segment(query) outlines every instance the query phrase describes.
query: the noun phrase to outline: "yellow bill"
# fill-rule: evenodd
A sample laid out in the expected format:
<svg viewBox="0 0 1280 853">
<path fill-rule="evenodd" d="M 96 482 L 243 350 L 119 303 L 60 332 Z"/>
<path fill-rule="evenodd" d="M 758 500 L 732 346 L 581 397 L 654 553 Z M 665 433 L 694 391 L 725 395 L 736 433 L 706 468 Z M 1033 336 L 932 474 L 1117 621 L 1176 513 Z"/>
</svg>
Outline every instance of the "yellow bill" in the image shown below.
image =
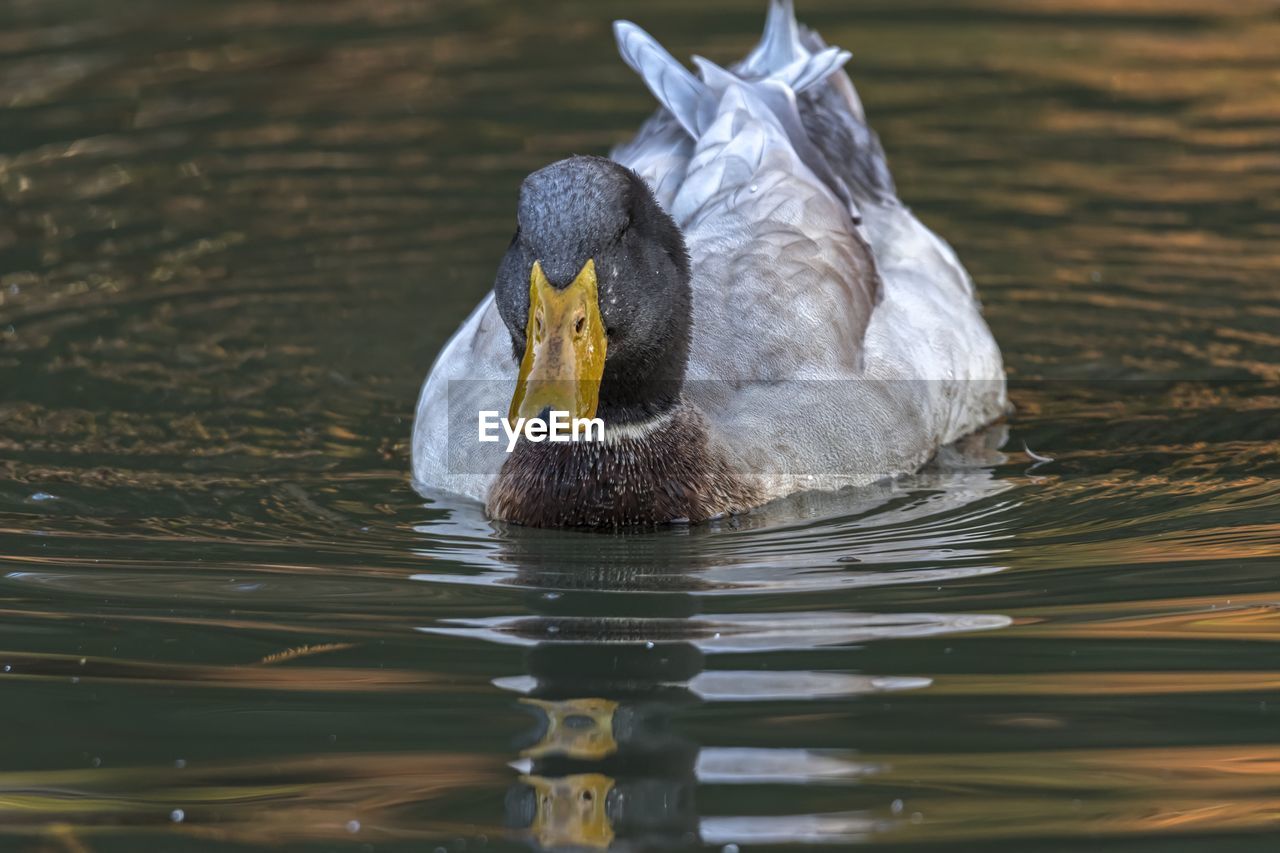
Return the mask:
<svg viewBox="0 0 1280 853">
<path fill-rule="evenodd" d="M 588 260 L 573 282 L 563 289 L 557 289 L 547 279 L 539 262 L 534 263 L 531 274 L 529 314 L 526 330 L 526 346 L 509 412 L 509 420 L 537 417 L 545 410 L 569 412 L 570 418 L 594 418 L 598 407 L 600 382 L 604 371 L 607 339 L 598 301 L 598 284 L 594 260 Z"/>
<path fill-rule="evenodd" d="M 534 820 L 530 828 L 531 833 L 544 849 L 608 850 L 616 835 L 607 808 L 607 797 L 616 784 L 614 779 L 605 775 L 592 773 L 550 778 L 530 775 L 519 777 L 534 790 L 537 802 Z"/>
</svg>

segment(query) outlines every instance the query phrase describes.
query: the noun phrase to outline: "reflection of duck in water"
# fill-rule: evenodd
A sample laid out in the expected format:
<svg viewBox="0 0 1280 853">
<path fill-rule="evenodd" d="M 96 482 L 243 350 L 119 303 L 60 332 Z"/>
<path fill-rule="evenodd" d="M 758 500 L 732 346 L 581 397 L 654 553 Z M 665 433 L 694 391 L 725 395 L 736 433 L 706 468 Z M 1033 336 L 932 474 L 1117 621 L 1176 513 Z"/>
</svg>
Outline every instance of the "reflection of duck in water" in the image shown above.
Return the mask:
<svg viewBox="0 0 1280 853">
<path fill-rule="evenodd" d="M 798 491 L 860 485 L 917 469 L 945 445 L 1000 417 L 1006 405 L 1000 352 L 982 319 L 971 282 L 951 251 L 898 202 L 878 143 L 842 65 L 849 56 L 796 25 L 789 0 L 775 0 L 763 42 L 731 71 L 700 59 L 696 78 L 633 24 L 618 24 L 619 48 L 664 107 L 613 159 L 575 157 L 531 174 L 521 190 L 518 230 L 498 272 L 494 290 L 444 349 L 423 388 L 413 434 L 414 477 L 421 488 L 449 490 L 484 501 L 492 517 L 537 526 L 611 526 L 708 519 L 735 513 Z M 508 409 L 515 417 L 535 417 L 550 409 L 605 421 L 606 441 L 563 444 L 520 442 L 509 457 L 499 445 L 474 442 L 478 411 Z"/>
<path fill-rule="evenodd" d="M 928 677 L 864 673 L 847 666 L 826 670 L 742 667 L 738 653 L 829 650 L 870 642 L 998 629 L 1010 623 L 1004 616 L 956 613 L 868 613 L 813 609 L 813 590 L 901 583 L 935 583 L 999 570 L 987 545 L 1001 537 L 999 495 L 1008 486 L 985 469 L 962 467 L 916 479 L 916 491 L 890 490 L 852 500 L 771 509 L 736 530 L 694 529 L 641 538 L 498 528 L 464 505 L 452 511 L 451 534 L 473 529 L 454 551 L 479 573 L 419 575 L 432 582 L 493 584 L 525 590 L 518 614 L 485 618 L 458 618 L 424 630 L 524 647 L 525 673 L 495 680 L 494 685 L 520 695 L 521 706 L 536 718 L 515 764 L 518 774 L 507 794 L 506 820 L 543 849 L 553 851 L 683 849 L 711 843 L 804 840 L 842 843 L 874 832 L 885 816 L 854 812 L 809 814 L 803 806 L 767 817 L 712 814 L 698 796 L 705 785 L 781 785 L 856 779 L 879 771 L 852 758 L 815 750 L 702 745 L 683 724 L 703 708 L 812 701 L 854 702 L 871 695 L 922 690 L 931 685 Z M 838 509 L 845 513 L 816 524 L 805 516 Z M 808 606 L 786 609 L 787 595 L 800 594 Z M 423 528 L 439 536 L 446 524 Z M 859 562 L 839 562 L 854 552 Z"/>
<path fill-rule="evenodd" d="M 845 699 L 928 687 L 928 678 L 880 677 L 833 672 L 708 670 L 702 642 L 646 640 L 646 621 L 584 615 L 598 606 L 599 592 L 561 592 L 552 614 L 526 621 L 519 632 L 552 638 L 528 642 L 528 675 L 496 680 L 498 686 L 524 695 L 519 703 L 537 719 L 515 765 L 520 775 L 506 796 L 507 823 L 548 851 L 695 849 L 706 843 L 749 843 L 761 834 L 777 841 L 809 839 L 816 832 L 828 841 L 843 841 L 872 832 L 878 820 L 862 813 L 778 815 L 774 817 L 705 816 L 696 799 L 701 785 L 781 784 L 858 778 L 878 772 L 876 767 L 806 749 L 704 747 L 681 732 L 674 722 L 704 704 Z M 697 621 L 675 616 L 692 608 L 685 595 L 656 593 L 647 610 L 671 613 L 661 633 L 703 635 Z M 813 636 L 795 635 L 773 647 L 804 649 L 806 642 L 831 643 L 835 638 L 819 632 Z M 992 629 L 1008 622 L 997 617 L 972 617 L 969 626 L 957 625 L 950 630 Z M 885 637 L 914 636 L 911 625 L 881 626 L 871 628 Z M 576 621 L 570 630 L 549 630 Z"/>
<path fill-rule="evenodd" d="M 698 836 L 698 815 L 695 803 L 697 745 L 669 729 L 670 716 L 697 701 L 682 685 L 701 668 L 701 654 L 689 644 L 665 644 L 661 646 L 569 644 L 536 648 L 529 657 L 531 678 L 506 685 L 530 694 L 520 702 L 538 720 L 517 765 L 523 774 L 507 795 L 507 823 L 525 831 L 545 849 L 667 849 Z M 617 678 L 621 673 L 631 676 L 628 684 Z"/>
</svg>

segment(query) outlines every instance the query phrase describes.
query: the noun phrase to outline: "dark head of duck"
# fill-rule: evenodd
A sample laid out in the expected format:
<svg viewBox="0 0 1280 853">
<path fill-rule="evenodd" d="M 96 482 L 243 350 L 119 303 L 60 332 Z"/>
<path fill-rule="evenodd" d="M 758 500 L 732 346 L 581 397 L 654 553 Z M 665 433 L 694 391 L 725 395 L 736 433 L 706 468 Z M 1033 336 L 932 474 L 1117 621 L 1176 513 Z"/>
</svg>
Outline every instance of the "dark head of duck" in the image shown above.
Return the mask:
<svg viewBox="0 0 1280 853">
<path fill-rule="evenodd" d="M 520 441 L 505 463 L 488 499 L 488 511 L 496 519 L 542 527 L 613 527 L 699 521 L 744 510 L 755 503 L 753 490 L 734 475 L 710 442 L 704 420 L 681 399 L 693 321 L 690 260 L 681 231 L 636 173 L 602 157 L 573 157 L 531 174 L 521 187 L 517 231 L 499 269 L 495 285 L 496 305 L 509 331 L 519 372 L 509 415 L 512 421 L 562 411 L 576 418 L 599 418 L 605 424 L 605 440 L 562 443 Z"/>
</svg>

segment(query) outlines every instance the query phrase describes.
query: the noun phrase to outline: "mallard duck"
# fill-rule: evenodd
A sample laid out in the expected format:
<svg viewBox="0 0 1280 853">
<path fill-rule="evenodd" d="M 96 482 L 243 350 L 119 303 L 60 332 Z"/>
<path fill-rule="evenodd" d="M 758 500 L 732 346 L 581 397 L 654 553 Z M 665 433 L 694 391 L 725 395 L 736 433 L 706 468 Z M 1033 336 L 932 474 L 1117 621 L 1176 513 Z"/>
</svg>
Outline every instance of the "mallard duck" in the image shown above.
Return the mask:
<svg viewBox="0 0 1280 853">
<path fill-rule="evenodd" d="M 425 382 L 417 407 L 412 447 L 414 484 L 424 493 L 443 491 L 483 501 L 491 518 L 535 527 L 606 527 L 698 522 L 733 515 L 794 492 L 857 486 L 915 471 L 940 449 L 1004 415 L 1007 405 L 1001 353 L 981 314 L 973 284 L 951 249 L 899 201 L 877 136 L 843 67 L 851 56 L 797 23 L 790 0 L 773 0 L 761 44 L 730 69 L 695 56 L 696 76 L 632 22 L 614 24 L 620 54 L 662 105 L 632 140 L 604 157 L 574 156 L 532 173 L 519 189 L 518 226 L 490 292 L 443 349 Z M 601 441 L 481 443 L 476 418 L 483 411 L 509 412 L 512 419 L 559 411 L 604 422 Z"/>
</svg>

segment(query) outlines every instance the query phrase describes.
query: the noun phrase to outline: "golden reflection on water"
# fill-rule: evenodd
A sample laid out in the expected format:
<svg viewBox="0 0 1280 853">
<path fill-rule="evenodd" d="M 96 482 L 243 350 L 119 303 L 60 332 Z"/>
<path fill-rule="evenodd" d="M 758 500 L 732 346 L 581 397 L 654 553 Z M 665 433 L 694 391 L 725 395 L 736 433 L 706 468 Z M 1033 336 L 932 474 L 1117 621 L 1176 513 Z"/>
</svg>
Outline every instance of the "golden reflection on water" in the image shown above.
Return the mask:
<svg viewBox="0 0 1280 853">
<path fill-rule="evenodd" d="M 10 652 L 0 652 L 4 663 L 3 680 L 10 682 L 45 679 L 64 682 L 70 677 L 76 684 L 115 683 L 178 686 L 190 688 L 252 689 L 276 691 L 335 692 L 352 693 L 398 691 L 412 691 L 435 694 L 474 689 L 483 682 L 468 683 L 453 676 L 420 671 L 329 667 L 320 666 L 282 667 L 273 664 L 305 655 L 305 651 L 290 650 L 270 656 L 267 660 L 248 665 L 164 664 L 136 660 L 105 659 Z M 330 650 L 351 648 L 342 644 L 331 644 Z"/>
<path fill-rule="evenodd" d="M 435 838 L 487 829 L 446 820 L 422 822 L 396 816 L 398 811 L 503 779 L 503 765 L 467 754 L 345 755 L 196 768 L 83 771 L 0 775 L 0 810 L 9 829 L 35 834 L 71 832 L 85 847 L 92 847 L 94 837 L 173 829 L 185 835 L 253 844 L 352 839 L 352 821 L 358 821 L 363 838 Z M 173 827 L 175 803 L 182 803 L 183 826 Z M 501 826 L 486 828 L 496 836 Z"/>
<path fill-rule="evenodd" d="M 1273 593 L 1234 597 L 1194 598 L 1159 601 L 1121 602 L 1083 607 L 1032 609 L 1024 611 L 1030 622 L 1020 627 L 1019 632 L 1041 636 L 1068 637 L 1224 640 L 1241 640 L 1271 642 L 1280 640 L 1280 604 Z"/>
<path fill-rule="evenodd" d="M 834 842 L 868 833 L 880 841 L 944 840 L 1015 837 L 1034 827 L 1037 832 L 1068 837 L 1105 833 L 1121 835 L 1196 829 L 1231 831 L 1265 828 L 1280 818 L 1280 797 L 1263 793 L 1280 771 L 1280 752 L 1270 745 L 1235 745 L 1223 747 L 1186 747 L 1175 750 L 1108 749 L 1066 752 L 973 753 L 916 757 L 813 755 L 813 763 L 850 761 L 852 766 L 875 768 L 868 780 L 884 786 L 906 778 L 921 792 L 899 808 L 809 815 L 810 841 Z M 171 829 L 181 834 L 235 842 L 280 844 L 311 840 L 349 841 L 355 832 L 363 842 L 507 834 L 501 825 L 484 826 L 416 817 L 421 807 L 500 782 L 511 772 L 500 764 L 461 754 L 424 753 L 395 755 L 347 755 L 166 770 L 152 769 L 0 774 L 0 811 L 11 831 L 57 835 L 70 832 L 90 850 L 96 836 L 169 829 L 175 802 L 194 823 Z M 533 831 L 549 850 L 573 843 L 605 850 L 614 836 L 603 804 L 615 780 L 597 773 L 556 778 L 522 777 L 537 793 L 539 808 Z M 732 829 L 735 818 L 708 819 L 704 836 Z M 787 826 L 781 819 L 772 826 L 761 820 L 762 836 Z M 999 801 L 983 796 L 1000 791 Z"/>
</svg>

